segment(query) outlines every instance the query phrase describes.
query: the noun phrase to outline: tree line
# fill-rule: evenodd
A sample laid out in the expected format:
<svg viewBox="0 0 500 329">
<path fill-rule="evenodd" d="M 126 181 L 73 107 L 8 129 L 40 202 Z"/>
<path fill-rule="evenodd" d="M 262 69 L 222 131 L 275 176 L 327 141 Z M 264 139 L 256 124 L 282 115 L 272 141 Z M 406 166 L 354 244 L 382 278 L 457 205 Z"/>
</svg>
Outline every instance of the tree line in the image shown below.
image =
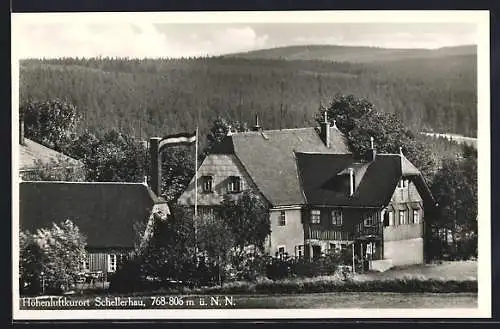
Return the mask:
<svg viewBox="0 0 500 329">
<path fill-rule="evenodd" d="M 259 114 L 267 129 L 300 127 L 314 122 L 314 114 L 321 102 L 338 93 L 352 94 L 369 99 L 379 111 L 394 114 L 414 131 L 431 130 L 475 136 L 477 123 L 476 108 L 476 57 L 463 55 L 439 58 L 392 61 L 385 63 L 342 63 L 323 61 L 296 61 L 230 58 L 155 59 L 99 58 L 84 59 L 72 58 L 21 61 L 20 71 L 20 101 L 32 99 L 48 100 L 56 98 L 64 99 L 78 107 L 82 120 L 78 129 L 94 131 L 115 129 L 137 138 L 194 130 L 195 125 L 199 125 L 202 134 L 207 134 L 213 117 L 222 116 L 232 120 L 252 122 L 255 114 Z"/>
</svg>

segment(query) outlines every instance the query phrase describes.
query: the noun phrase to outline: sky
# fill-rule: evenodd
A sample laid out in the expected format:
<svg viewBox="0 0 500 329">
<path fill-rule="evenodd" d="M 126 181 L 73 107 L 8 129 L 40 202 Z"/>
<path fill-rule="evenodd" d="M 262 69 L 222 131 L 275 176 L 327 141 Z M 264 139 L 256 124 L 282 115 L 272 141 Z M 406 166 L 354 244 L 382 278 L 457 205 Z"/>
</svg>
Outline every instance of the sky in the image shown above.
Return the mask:
<svg viewBox="0 0 500 329">
<path fill-rule="evenodd" d="M 116 21 L 67 19 L 63 20 L 14 20 L 13 29 L 13 45 L 19 58 L 93 57 L 100 56 L 142 58 L 197 56 L 209 56 L 291 45 L 309 45 L 316 44 L 366 46 L 389 48 L 434 48 L 470 44 L 477 44 L 477 36 L 476 25 L 470 22 L 430 23 L 346 23 L 316 23 L 312 22 L 302 23 L 258 23 L 254 22 L 222 23 L 173 23 L 159 19 L 154 20 L 134 19 Z"/>
</svg>

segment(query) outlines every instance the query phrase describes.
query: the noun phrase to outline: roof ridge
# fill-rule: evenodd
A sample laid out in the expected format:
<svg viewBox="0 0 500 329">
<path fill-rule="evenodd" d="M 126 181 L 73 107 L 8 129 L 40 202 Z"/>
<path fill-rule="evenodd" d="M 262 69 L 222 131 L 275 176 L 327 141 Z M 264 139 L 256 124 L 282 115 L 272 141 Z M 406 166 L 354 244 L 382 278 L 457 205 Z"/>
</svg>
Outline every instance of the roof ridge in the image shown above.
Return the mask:
<svg viewBox="0 0 500 329">
<path fill-rule="evenodd" d="M 255 131 L 251 131 L 235 132 L 230 135 L 232 136 L 244 134 L 257 134 L 269 132 L 276 132 L 285 131 L 298 130 L 313 129 L 316 127 L 300 127 L 296 128 L 292 128 L 276 129 L 263 130 Z"/>
</svg>

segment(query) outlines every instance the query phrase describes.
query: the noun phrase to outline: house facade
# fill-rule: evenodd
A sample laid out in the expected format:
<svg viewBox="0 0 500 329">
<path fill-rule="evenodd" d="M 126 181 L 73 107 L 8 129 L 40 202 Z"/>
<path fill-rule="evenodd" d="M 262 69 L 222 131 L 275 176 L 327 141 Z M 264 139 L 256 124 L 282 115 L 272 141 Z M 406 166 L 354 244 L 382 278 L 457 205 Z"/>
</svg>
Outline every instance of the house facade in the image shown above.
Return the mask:
<svg viewBox="0 0 500 329">
<path fill-rule="evenodd" d="M 376 268 L 378 260 L 395 265 L 418 264 L 424 261 L 423 231 L 424 204 L 432 207 L 434 203 L 432 196 L 420 173 L 403 154 L 376 154 L 374 147 L 364 160 L 356 159 L 350 154 L 343 133 L 325 121 L 320 128 L 306 128 L 275 130 L 262 130 L 257 127 L 251 131 L 228 134 L 205 159 L 185 191 L 178 200 L 179 204 L 194 208 L 196 184 L 198 193 L 198 208 L 201 219 L 214 213 L 226 193 L 237 194 L 249 189 L 257 193 L 268 204 L 271 232 L 266 242 L 267 252 L 272 256 L 316 257 L 332 249 L 354 248 L 356 256 L 370 258 Z"/>
</svg>

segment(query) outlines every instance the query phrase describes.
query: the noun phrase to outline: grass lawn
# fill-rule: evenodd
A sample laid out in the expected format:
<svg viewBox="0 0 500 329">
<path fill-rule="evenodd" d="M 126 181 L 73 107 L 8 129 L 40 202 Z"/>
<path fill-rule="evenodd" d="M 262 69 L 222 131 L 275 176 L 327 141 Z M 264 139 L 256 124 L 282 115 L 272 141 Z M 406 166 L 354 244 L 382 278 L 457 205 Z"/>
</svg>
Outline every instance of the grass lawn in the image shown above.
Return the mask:
<svg viewBox="0 0 500 329">
<path fill-rule="evenodd" d="M 395 279 L 412 278 L 425 279 L 448 280 L 464 281 L 467 280 L 477 280 L 477 270 L 478 266 L 477 261 L 450 261 L 439 264 L 431 264 L 410 266 L 402 268 L 394 268 L 382 273 L 374 272 L 356 275 L 356 279 L 363 281 L 368 280 Z"/>
</svg>

